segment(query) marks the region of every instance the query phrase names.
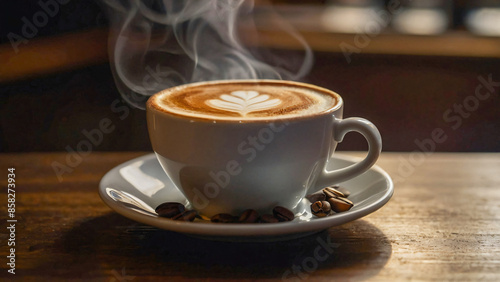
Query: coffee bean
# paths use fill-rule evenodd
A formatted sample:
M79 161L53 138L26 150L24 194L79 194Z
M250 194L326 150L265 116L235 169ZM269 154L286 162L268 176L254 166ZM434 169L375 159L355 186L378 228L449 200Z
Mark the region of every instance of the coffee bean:
M265 223L277 223L280 221L277 218L270 214L265 214L260 217L260 222Z
M175 216L180 214L185 211L185 208L183 204L176 202L167 202L159 205L155 210L156 213L161 217L171 218Z
M236 218L232 215L224 213L219 213L221 214L217 214L211 217L211 222L220 223L231 223L236 221Z
M331 206L329 202L327 201L317 201L312 204L311 205L311 212L315 215L319 217L323 217L328 216L331 212Z
M329 198L328 201L330 204L332 210L336 212L342 212L347 211L352 208L353 204L351 201L345 198L341 197L336 197L338 198Z
M273 210L273 214L275 218L276 218L281 222L288 221L292 221L295 217L294 213L288 209L284 207L280 206L276 206Z
M240 216L238 220L238 222L245 223L256 223L259 217L258 212L252 209L247 209L249 210L245 210Z
M318 191L312 194L306 195L305 198L307 199L312 203L313 203L317 201L321 201L326 200L326 197L323 191Z
M325 196L325 200L329 199L330 198L334 198L338 197L334 194L324 189L321 191L323 192Z
M336 189L332 187L327 187L323 189L323 192L328 200L328 198L341 197L345 197L345 195L343 193Z
M173 217L172 218L173 220L184 221L194 221L197 215L197 211L193 210L186 210L188 211L184 211L184 212Z

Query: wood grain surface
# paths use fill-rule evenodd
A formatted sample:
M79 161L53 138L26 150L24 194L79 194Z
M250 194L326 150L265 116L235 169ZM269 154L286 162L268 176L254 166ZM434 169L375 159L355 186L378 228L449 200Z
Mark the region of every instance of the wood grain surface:
M280 280L284 278L291 280L309 279L313 281L357 281L361 280L384 281L416 280L423 281L500 281L500 153L435 153L427 155L420 153L384 153L377 163L393 177L396 183L394 196L386 206L365 218L300 239L275 243L238 243L206 241L140 224L118 215L105 205L98 196L98 184L103 174L118 164L146 153L105 153L95 152L88 155L59 181L52 167L54 161L64 163L68 155L63 153L0 154L0 178L2 182L2 195L0 199L2 225L7 226L7 168L15 168L16 186L15 275L9 273L7 264L9 231L4 227L0 233L0 261L3 269L0 277L23 281L87 280L92 281L173 281L189 279L204 280L230 279L235 280Z

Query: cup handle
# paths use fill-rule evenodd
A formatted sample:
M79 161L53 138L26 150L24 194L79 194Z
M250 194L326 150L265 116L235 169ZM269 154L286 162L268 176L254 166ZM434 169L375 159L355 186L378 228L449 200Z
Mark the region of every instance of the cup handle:
M333 139L336 141L341 143L346 133L353 131L360 133L365 137L368 143L369 147L367 156L361 161L344 168L332 171L327 171L325 167L317 180L316 185L319 189L339 183L349 179L368 170L375 163L379 156L382 148L381 136L377 128L369 121L365 119L356 117L344 119L334 119L334 126Z

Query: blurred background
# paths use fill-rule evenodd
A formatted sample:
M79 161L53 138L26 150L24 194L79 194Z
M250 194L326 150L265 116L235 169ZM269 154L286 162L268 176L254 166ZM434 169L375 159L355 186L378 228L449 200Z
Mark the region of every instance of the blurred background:
M239 26L244 44L256 49L262 48L289 57L303 53L303 47L275 27L276 14L291 24L303 37L315 54L311 71L300 80L334 90L343 96L345 104L344 116L362 116L376 124L382 134L384 151L410 151L499 152L500 146L500 1L430 0L411 1L375 0L297 1L255 1L253 14L260 40L245 36L245 20ZM79 150L83 140L90 140L94 150L103 151L151 150L147 131L144 111L130 106L122 100L114 81L108 58L108 18L102 3L82 0L56 0L24 1L2 1L0 8L0 152L66 151ZM338 150L366 150L364 138L349 133ZM103 119L110 124L100 138L89 133L101 128Z

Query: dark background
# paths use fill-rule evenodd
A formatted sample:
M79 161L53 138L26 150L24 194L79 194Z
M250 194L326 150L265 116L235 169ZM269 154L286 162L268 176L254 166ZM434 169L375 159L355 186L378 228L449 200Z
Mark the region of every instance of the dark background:
M472 151L477 152L500 151L500 86L486 101L480 101L478 107L467 116L460 118L462 123L457 129L443 119L443 114L475 93L479 76L486 78L491 75L494 81L500 81L500 57L467 57L378 54L355 54L351 63L347 63L342 53L315 50L315 62L311 73L301 80L334 90L343 96L345 104L344 117L359 116L369 119L377 125L383 137L384 151L423 151L417 145L418 141L432 138L433 130L441 128L447 137L446 141L436 145L436 151ZM115 130L103 136L102 142L94 145L93 150L106 151L151 150L145 120L145 112L128 106L122 101L114 83L108 62L98 62L45 74L39 74L0 82L0 152L60 151L77 150L79 142L88 138L82 132L99 128L100 121L106 118L111 120ZM98 2L74 0L58 7L62 10L55 16L50 18L48 24L39 30L33 41L95 28L105 28L108 22ZM36 1L3 1L0 5L0 39L5 52L12 52L7 36L9 32L19 33L23 24L21 17L30 17L40 9ZM350 133L338 148L342 150L366 150L364 138ZM460 19L465 6L457 5L466 1L457 1L452 28L459 30L463 28ZM20 51L16 56L24 55L25 45L20 45ZM295 50L274 50L292 55Z

